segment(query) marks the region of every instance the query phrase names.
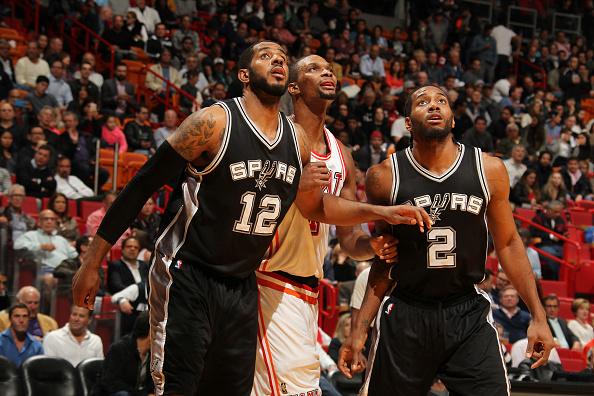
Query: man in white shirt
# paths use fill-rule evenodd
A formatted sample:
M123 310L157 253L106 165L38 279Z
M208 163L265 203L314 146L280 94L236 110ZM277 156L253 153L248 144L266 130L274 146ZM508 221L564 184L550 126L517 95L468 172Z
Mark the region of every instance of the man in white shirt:
M501 23L492 30L491 35L496 41L497 55L498 55L496 76L500 78L504 77L509 73L511 64L510 60L512 52L512 39L517 36L513 31L506 27L504 23Z
M87 308L80 307L72 305L69 321L65 326L46 335L43 341L43 347L46 355L64 358L68 361L75 367L82 361L91 358L103 358L103 345L100 337L90 332L88 327L92 314Z
M129 11L134 12L137 16L138 21L144 24L149 34L153 33L155 29L156 24L160 23L161 21L160 17L157 11L153 8L146 5L146 0L136 0L137 7L130 7Z
M515 184L519 181L524 172L527 170L527 166L523 162L524 158L526 154L526 150L524 146L520 144L513 146L510 159L502 161L508 173L509 177L510 184L510 188L513 188Z
M361 59L360 64L360 70L362 75L365 79L374 80L383 80L385 77L384 60L379 57L380 52L380 48L377 44L373 44L370 49L369 54L364 55Z
M88 52L83 55L81 62L81 69L83 63L88 63L91 67L92 71L88 78L91 82L95 84L100 90L104 82L103 76L95 71L95 67L96 63L95 57L92 53ZM81 79L81 73L77 70L74 75L74 79Z
M516 79L515 75L511 74L506 77L507 78L502 78L497 81L496 82L493 87L491 98L497 103L501 102L502 99L509 97L510 88L516 84Z
M94 196L93 191L76 176L71 175L71 162L69 158L65 157L61 157L58 161L57 166L57 174L54 176L57 184L56 192L63 193L68 199L77 199Z
M73 99L72 91L69 84L63 79L63 75L64 69L63 64L61 60L54 60L51 65L50 71L49 82L50 80L49 86L46 92L51 95L55 97L61 109L62 107L64 110Z
M156 130L154 134L154 137L157 148L176 130L178 121L178 117L176 112L171 109L164 112L164 125Z
M543 299L545 309L549 326L553 335L557 348L572 349L581 352L582 346L578 339L569 328L565 319L559 318L559 300L557 296L553 294L550 294Z
M47 62L40 57L40 51L36 41L32 41L28 43L26 55L18 60L15 66L16 83L33 89L36 84L36 80L38 76L42 75L46 77L50 75L50 70Z

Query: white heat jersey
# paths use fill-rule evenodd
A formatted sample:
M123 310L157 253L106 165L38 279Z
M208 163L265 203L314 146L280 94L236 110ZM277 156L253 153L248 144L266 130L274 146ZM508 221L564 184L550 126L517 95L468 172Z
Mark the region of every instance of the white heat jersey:
M276 230L276 234L264 257L259 269L266 272L283 271L296 276L306 277L315 276L319 278L323 278L323 261L327 251L328 245L329 225L317 222L310 221L303 216L294 203L289 209L285 217ZM330 180L328 186L324 187L324 192L339 196L343 186L347 171L341 147L331 132L324 128L324 132L328 150L326 156L311 151L311 162L324 161L330 173Z

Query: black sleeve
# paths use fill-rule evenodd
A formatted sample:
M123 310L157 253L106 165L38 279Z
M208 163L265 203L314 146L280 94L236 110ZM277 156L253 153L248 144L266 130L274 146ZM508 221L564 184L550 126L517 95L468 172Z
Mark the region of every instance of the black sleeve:
M113 245L128 227L136 217L149 197L158 189L168 182L172 174L179 174L181 170L185 168L187 161L176 152L166 140L156 152L139 171L126 186L114 202L106 214L97 232L97 234L108 242Z
M122 274L121 261L113 263L108 264L108 289L109 293L114 294L119 292L130 285L123 281Z

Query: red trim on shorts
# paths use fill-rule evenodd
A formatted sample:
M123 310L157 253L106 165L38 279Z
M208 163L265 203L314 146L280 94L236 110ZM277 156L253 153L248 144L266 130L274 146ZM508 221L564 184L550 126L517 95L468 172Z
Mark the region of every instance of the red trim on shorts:
M296 287L304 289L313 293L318 293L319 291L319 286L314 288L313 288L308 285L297 282L286 277L276 272L270 272L260 271L262 274L278 280L284 283L287 283L292 285Z
M318 299L299 292L285 287L264 279L258 278L257 281L258 285L270 288L281 292L287 294L291 295L300 299L310 304L315 305L318 303Z
M281 394L278 383L278 379L274 368L274 364L268 341L266 337L266 329L264 325L262 312L260 300L260 294L258 294L258 323L259 321L258 333L263 354L263 359L267 369L269 379L269 383L271 388L271 396L279 395L280 396ZM266 356L266 350L270 359L270 367ZM260 335L260 325L262 330ZM272 383L274 379L274 384Z

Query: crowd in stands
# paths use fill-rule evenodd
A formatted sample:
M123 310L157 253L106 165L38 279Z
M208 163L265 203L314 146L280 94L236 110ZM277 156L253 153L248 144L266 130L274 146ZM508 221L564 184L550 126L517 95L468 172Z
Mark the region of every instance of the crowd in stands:
M15 262L37 269L37 285L14 290L14 280L0 273L0 324L0 354L18 364L31 355L59 353L75 365L87 357L103 357L101 340L87 329L92 324L92 312L73 307L67 324L61 328L48 315L54 295L69 295L68 285L115 194L101 194L110 172L96 163L97 141L100 147L150 157L186 115L221 100L242 95L242 87L236 76L238 55L251 44L265 38L283 44L292 60L314 53L329 60L339 81L339 94L328 112L327 127L352 153L357 166L357 198L365 202L365 171L395 152L411 146L411 136L404 123L406 98L414 88L433 82L446 90L455 116L454 139L501 158L509 175L511 205L535 211L534 223L568 236L567 208L594 196L594 1L530 2L539 11L535 36L524 35L507 25L507 6L525 2L505 1L493 10L493 25L459 2L430 0L410 2L406 17L409 25L371 25L348 0L306 1L296 5L281 1L93 0L42 3L39 35L28 34L23 57L13 57L15 43L0 37L0 257L7 275ZM161 218L151 198L117 245L122 257L107 265L101 292L111 296L122 317L121 338L111 349L111 363L104 365L104 391L112 394L120 390L149 392L150 387L130 372L146 365L148 348L146 323L148 260ZM334 240L330 242L324 277L338 287L341 312L335 338L320 335L329 352L321 367L329 378L336 370L337 351L350 330L349 311L359 309L370 263L359 263L343 254ZM503 272L487 272L481 287L492 297L493 314L511 365L517 366L524 360L513 355L525 341L530 316ZM559 348L581 350L594 339L588 299L573 300L573 320L559 317L559 298L551 294L542 298ZM560 276L559 258L563 258L563 242L557 235L529 225L520 231L529 257L536 279L557 280ZM103 38L90 52L81 53L67 46L73 41L59 33L55 22L67 17L76 19ZM553 10L580 15L582 31L575 35L550 29ZM85 218L77 219L69 209L73 201L101 201L101 205ZM23 207L28 196L40 199L44 209L32 213ZM129 66L135 61L146 63L145 78L139 80ZM292 111L290 96L284 95L281 108L289 115ZM83 41L67 19L64 33ZM124 370L121 363L133 360L139 364ZM112 384L124 384L117 376L134 377L120 388ZM111 49L115 50L115 64L110 72ZM337 395L329 383L324 394Z

